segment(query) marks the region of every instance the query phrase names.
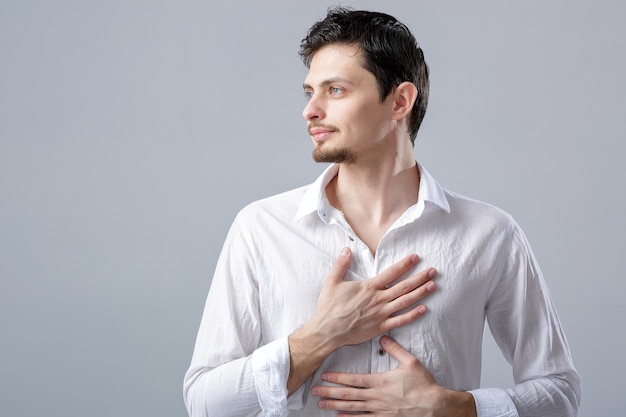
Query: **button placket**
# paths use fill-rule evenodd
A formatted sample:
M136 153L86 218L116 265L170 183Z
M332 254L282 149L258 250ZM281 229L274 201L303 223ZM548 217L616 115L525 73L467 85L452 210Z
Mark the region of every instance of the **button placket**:
M389 368L389 356L385 350L381 347L380 342L380 336L372 340L371 354L372 358L372 372L377 373L387 371Z

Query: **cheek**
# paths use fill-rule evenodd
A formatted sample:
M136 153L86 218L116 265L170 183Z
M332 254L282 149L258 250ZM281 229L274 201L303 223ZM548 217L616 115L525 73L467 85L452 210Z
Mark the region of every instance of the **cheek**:
M357 128L365 130L369 130L373 125L377 124L379 116L378 110L375 106L369 105L366 103L354 103L352 106L342 109L342 119L346 121L353 129Z
M330 102L328 108L328 115L332 115L332 123L329 119L330 124L336 124L346 136L362 138L378 138L385 135L388 130L385 121L385 109L377 100L340 100L342 101Z
M367 106L362 106L359 110L357 114L355 114L355 125L359 126L361 131L371 137L375 138L379 138L386 135L388 131L389 124L385 114L385 110L382 106L376 105L371 105Z

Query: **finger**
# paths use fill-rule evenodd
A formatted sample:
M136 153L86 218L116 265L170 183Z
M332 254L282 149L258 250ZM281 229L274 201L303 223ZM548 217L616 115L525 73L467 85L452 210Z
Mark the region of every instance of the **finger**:
M366 390L354 387L337 387L321 385L312 388L311 393L312 395L320 397L324 399L331 399L347 401L362 401L367 399Z
M419 262L419 257L415 254L411 254L400 261L394 264L386 269L381 273L373 279L378 280L379 288L385 288L389 284L396 280L403 274Z
M435 283L431 281L427 281L426 283L422 284L416 288L411 290L407 293L401 295L389 302L389 303L385 308L387 314L390 315L415 305L416 303L435 291L437 287Z
M322 380L324 381L349 387L363 388L367 388L372 387L372 381L373 377L372 374L346 373L344 372L324 372L322 375Z
M410 310L405 312L404 313L389 317L382 323L380 327L381 333L384 333L388 331L408 324L416 320L428 312L427 306L422 305L418 305Z
M434 291L434 284L426 286L423 285L437 276L437 271L433 268L427 268L417 274L399 282L388 288L387 292L390 300L394 300L404 295L409 294L417 289L422 289L421 293L413 294L414 299L420 294L422 296L405 305L406 308L428 293Z
M370 409L370 403L363 401L349 401L343 400L323 399L318 402L318 404L321 409L332 410L343 412L347 412L351 417L354 417L354 415L362 415L360 414L355 414L358 412L362 412L365 414L369 414ZM344 414L340 414L337 416L346 415Z
M351 250L347 247L344 247L341 252L339 256L335 261L329 275L328 274L327 281L334 283L338 283L342 281L350 265L352 258Z
M369 407L368 402L369 398L367 389L348 387L314 386L312 390L312 394L321 398L318 403L318 406L323 409L352 412L359 411L371 411L366 407Z

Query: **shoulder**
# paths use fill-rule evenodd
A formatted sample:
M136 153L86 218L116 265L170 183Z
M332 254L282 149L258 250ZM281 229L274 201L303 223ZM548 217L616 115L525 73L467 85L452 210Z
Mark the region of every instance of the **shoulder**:
M237 215L236 220L237 221L249 224L256 224L260 221L268 221L272 219L276 220L280 219L284 221L294 219L299 206L303 197L310 185L306 185L258 200L251 203L242 208Z
M475 221L492 223L493 225L513 227L515 223L514 219L509 213L498 207L489 203L475 199L447 190L445 190L446 197L450 206L450 210L451 214L461 217L465 220L469 221L471 220Z
M475 237L480 237L486 241L496 244L508 246L521 235L523 234L518 224L511 214L500 208L492 204L462 195L451 191L445 190L446 198L450 207L450 212L448 215L450 218L449 225L453 226Z
M446 196L450 205L451 223L447 224L459 234L456 238L469 242L476 248L481 248L499 256L500 261L508 262L512 265L532 265L536 264L529 241L521 227L514 217L504 210L494 205L452 192L446 191Z

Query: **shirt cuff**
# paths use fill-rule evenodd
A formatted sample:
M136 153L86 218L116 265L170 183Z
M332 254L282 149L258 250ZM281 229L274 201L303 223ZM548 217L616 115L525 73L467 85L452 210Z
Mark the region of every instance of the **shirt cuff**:
M474 396L474 398L478 417L520 417L512 400L505 390L498 388L487 388L468 391Z
M265 417L282 417L287 416L290 410L303 408L303 404L304 384L287 399L287 381L289 376L290 366L290 360L289 347L287 338L283 338L269 343L257 349L253 352L251 360L256 393Z

